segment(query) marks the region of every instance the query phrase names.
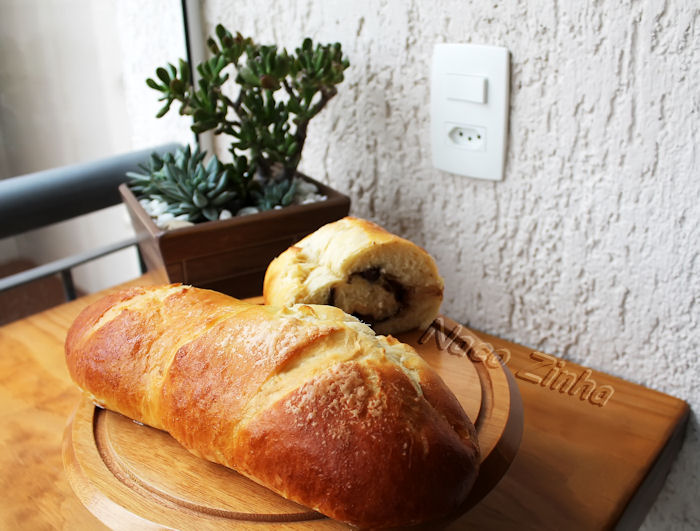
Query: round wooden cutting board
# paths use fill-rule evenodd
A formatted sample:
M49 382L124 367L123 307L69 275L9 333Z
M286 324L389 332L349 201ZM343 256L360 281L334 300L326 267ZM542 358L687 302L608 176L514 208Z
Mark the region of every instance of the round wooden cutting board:
M110 527L201 529L239 528L248 524L265 523L277 529L338 529L346 526L281 497L230 469L206 461L191 454L165 432L141 425L119 414L98 408L85 397L77 407L65 431L63 445L63 463L71 486L82 503L98 518ZM516 385L511 374L473 333L444 317L440 317L425 333L413 332L399 336L400 340L412 345L444 379L476 426L482 457L478 479L467 500L453 518L465 512L490 491L505 473L519 446L523 425L522 406Z

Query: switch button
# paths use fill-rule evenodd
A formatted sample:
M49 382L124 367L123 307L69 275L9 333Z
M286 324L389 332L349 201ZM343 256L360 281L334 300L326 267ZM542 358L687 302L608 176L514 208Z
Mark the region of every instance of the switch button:
M481 76L454 74L447 74L444 80L447 92L447 98L451 100L471 102L481 104L486 103L486 78Z

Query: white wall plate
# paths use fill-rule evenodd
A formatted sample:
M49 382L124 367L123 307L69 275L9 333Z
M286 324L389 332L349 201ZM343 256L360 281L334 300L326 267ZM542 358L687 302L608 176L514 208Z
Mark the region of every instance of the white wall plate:
M506 148L509 101L509 51L502 47L467 44L436 44L434 49L431 78L431 142L433 166L444 171L480 179L503 180Z

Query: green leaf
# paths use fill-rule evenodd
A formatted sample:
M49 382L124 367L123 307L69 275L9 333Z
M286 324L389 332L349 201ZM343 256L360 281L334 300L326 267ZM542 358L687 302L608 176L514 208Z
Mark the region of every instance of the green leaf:
M316 55L314 63L314 68L315 72L318 72L322 67L325 61L327 54L327 53L326 49L321 49Z
M155 90L162 91L163 91L165 87L161 86L157 82L150 78L146 78L146 84L151 88Z
M207 63L202 63L198 65L196 69L202 79L200 79L200 87L202 87L202 82L207 83L209 78L210 78L210 74L211 73L206 70L207 66Z
M218 169L219 163L217 158L216 157L212 157L209 161L206 167L206 171L210 174L214 174L218 173Z
M181 58L179 62L180 77L183 83L189 86L190 82L190 70L189 63Z
M302 112L302 109L298 99L295 97L291 97L290 95L290 98L287 103L287 109L291 112L295 114L298 114Z
M170 81L170 77L168 73L165 68L159 66L156 70L156 74L161 81L167 86L169 85Z
M217 54L221 53L220 49L216 42L213 38L209 37L206 42L208 48L213 54Z
M211 114L207 109L201 108L199 108L194 111L193 116L194 121L199 122L206 121L212 119Z
M297 186L297 180L292 180L288 190L281 199L280 204L283 206L288 206L292 201L296 192Z
M221 24L217 24L216 29L215 27L215 32L218 38L221 40L225 37L230 34L226 28Z
M273 63L276 52L275 48L271 48L265 51L267 52L263 56L264 73L268 74L272 72L273 68Z
M209 202L206 196L199 191L200 190L195 190L193 196L193 201L196 207L202 208L206 206Z
M169 110L173 101L174 100L169 98L164 106L160 109L156 115L156 118L160 118L166 114Z
M217 220L219 216L218 210L217 209L212 207L202 209L202 213L207 220L212 221Z
M225 170L221 175L219 179L211 193L212 196L217 196L222 193L229 183L229 170Z
M222 206L234 199L236 195L233 191L225 191L219 195L213 199L212 198L211 204L218 207Z
M250 68L246 67L239 70L239 75L242 80L247 83L254 86L258 86L260 83L260 79L253 72Z
M205 121L200 123L196 123L191 126L191 130L195 133L199 134L217 127L217 122L213 120Z

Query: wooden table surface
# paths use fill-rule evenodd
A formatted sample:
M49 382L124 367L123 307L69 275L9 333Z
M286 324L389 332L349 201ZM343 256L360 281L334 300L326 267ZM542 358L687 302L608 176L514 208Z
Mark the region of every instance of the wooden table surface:
M497 353L514 374L524 402L525 426L520 450L506 476L479 505L451 527L455 529L605 529L610 528L633 529L639 526L657 494L680 447L688 417L688 405L679 399L477 332L479 342L467 344L457 339L429 331L423 340L434 341L455 355L469 355L481 363L493 363ZM98 293L0 327L0 414L1 430L0 474L0 528L25 529L103 529L103 525L86 510L73 493L64 473L61 454L63 433L68 419L81 394L70 379L64 361L63 344L68 326L86 304L99 297ZM134 283L156 283L159 277L146 275Z

